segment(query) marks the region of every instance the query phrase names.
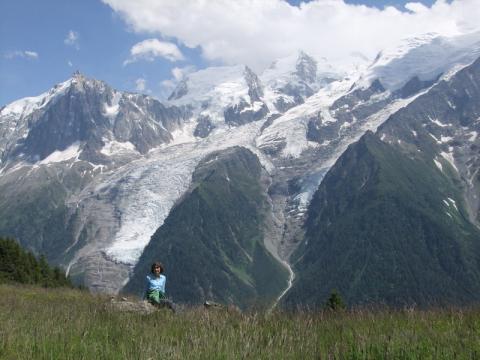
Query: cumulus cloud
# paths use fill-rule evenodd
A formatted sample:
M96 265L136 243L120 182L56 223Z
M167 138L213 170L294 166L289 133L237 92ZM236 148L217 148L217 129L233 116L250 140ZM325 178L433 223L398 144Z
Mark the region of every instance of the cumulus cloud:
M146 90L146 85L147 81L146 80L142 78L138 78L135 82L136 88L135 86L136 91L138 91L142 92Z
M196 70L196 67L191 65L180 68L181 67L175 67L171 69L171 78L161 81L160 84L161 89L160 92L160 98L167 98L177 86L179 82L183 80L188 77L188 75Z
M167 100L168 98L172 93L178 84L178 82L173 79L168 79L160 82L160 89L158 94L157 95L158 98L162 100Z
M176 67L174 67L171 71L173 78L176 82L178 82L182 80L186 77L187 77L189 73L193 72L197 69L193 66L187 66L182 68Z
M480 9L479 0L437 0L432 6L428 7L418 2L409 2L402 10L391 6L381 9L359 5L347 4L342 0L314 0L294 7L284 0L207 1L197 0L136 0L101 0L123 17L133 31L141 33L157 33L164 37L173 38L190 48L199 47L206 59L231 64L243 63L257 68L268 65L271 60L289 55L301 48L310 54L332 58L343 57L355 51L372 58L382 49L399 41L404 38L430 32L437 32L443 35L453 35L473 30L479 26Z
M184 58L181 52L177 46L173 43L169 42L161 41L157 39L148 39L134 45L130 51L130 55L129 59L125 60L124 65L135 62L139 60L153 61L156 58L164 58L172 62L183 60Z
M171 79L166 79L168 80L164 80L160 83L162 90L162 97L165 97L174 90L177 84L177 82Z
M39 57L38 53L34 51L24 50L13 50L15 51L10 51L4 54L4 58L8 59L21 58L34 59L38 59Z
M75 31L71 30L70 30L64 40L64 42L66 45L75 47L78 51L79 47L79 33Z

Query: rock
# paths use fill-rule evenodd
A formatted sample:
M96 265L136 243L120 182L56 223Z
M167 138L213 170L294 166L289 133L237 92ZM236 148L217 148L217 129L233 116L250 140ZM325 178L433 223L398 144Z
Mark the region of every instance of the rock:
M224 305L208 300L204 302L204 307L207 309L224 309L225 307Z
M134 312L144 314L150 314L158 310L158 309L147 301L142 300L140 301L134 301L123 298L120 301L114 298L112 298L108 306L111 310L123 312Z

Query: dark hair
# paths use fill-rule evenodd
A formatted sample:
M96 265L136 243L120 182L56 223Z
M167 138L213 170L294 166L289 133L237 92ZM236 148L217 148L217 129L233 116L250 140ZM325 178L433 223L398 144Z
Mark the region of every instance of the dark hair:
M163 265L159 262L154 262L151 266L151 273L154 273L154 269L157 267L160 267L161 269L160 273L163 273L165 269Z

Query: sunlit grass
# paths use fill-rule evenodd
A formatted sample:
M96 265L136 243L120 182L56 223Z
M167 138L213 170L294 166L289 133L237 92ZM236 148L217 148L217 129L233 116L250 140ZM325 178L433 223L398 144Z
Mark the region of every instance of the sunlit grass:
M0 359L7 359L238 359L327 359L331 358L366 359L392 358L397 359L480 359L480 309L450 309L423 311L355 310L337 313L333 312L274 312L270 314L256 312L240 313L224 310L205 310L201 308L192 308L176 315L164 309L149 315L114 311L108 306L109 298L67 289L42 289L30 287L17 287L2 285L0 289Z

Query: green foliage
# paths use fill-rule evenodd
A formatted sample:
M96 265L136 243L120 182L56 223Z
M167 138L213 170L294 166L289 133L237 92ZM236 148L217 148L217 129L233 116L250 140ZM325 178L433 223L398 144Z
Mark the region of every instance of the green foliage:
M480 301L480 231L469 222L460 191L452 179L444 175L427 155L421 152L405 153L370 133L366 135L357 143L349 147L325 177L310 205L306 229L305 240L294 255L297 279L286 297L286 302L294 307L299 302L309 306L323 306L332 288L338 288L348 305L378 303L400 306L417 304L421 306L474 303ZM453 206L449 199L454 199L457 205Z
M25 251L17 242L12 239L8 239L0 238L0 283L11 283L34 284L40 285L46 287L72 287L71 282L58 267L52 268L47 262L43 255L37 260L32 253Z
M63 263L72 252L71 250L67 255L64 251L72 245L76 216L70 212L65 204L66 199L71 193L76 191L91 180L88 170L90 165L80 162L68 168L53 166L43 166L33 169L26 167L14 172L2 175L2 180L0 184L0 230L0 236L16 238L24 246L34 250L45 255L50 263Z
M476 359L480 357L480 309L421 310L350 310L334 313L330 311L283 313L241 313L224 310L207 311L202 308L192 308L176 315L164 309L149 315L113 311L108 305L110 301L107 297L93 296L85 292L67 289L43 289L27 287L0 286L0 359L7 359L373 359Z
M335 290L333 290L325 305L326 308L333 311L337 311L345 309L345 305L339 293Z

